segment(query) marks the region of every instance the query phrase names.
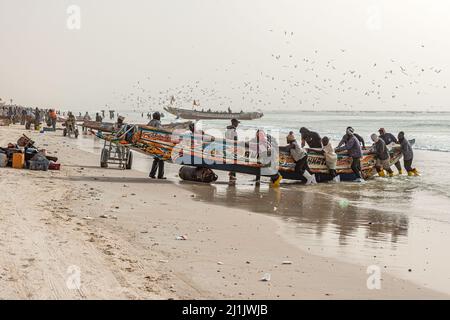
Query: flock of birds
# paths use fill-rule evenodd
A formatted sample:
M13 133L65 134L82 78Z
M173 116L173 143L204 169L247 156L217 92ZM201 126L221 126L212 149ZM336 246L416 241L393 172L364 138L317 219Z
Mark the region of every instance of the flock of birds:
M203 80L199 77L191 83L180 84L156 91L145 88L155 86L146 84L152 81L151 75L133 84L130 92L124 93L114 92L110 104L119 104L121 108L131 108L137 111L160 109L170 103L171 97L175 97L174 104L178 107L190 107L195 99L200 109L225 110L229 107L234 110L252 111L262 109L298 108L311 110L319 107L336 107L351 109L360 105L370 106L397 105L396 100L402 95L423 95L430 89L448 89L441 76L442 68L433 66L425 66L413 61L408 63L394 59L373 62L360 68L348 68L348 60L353 58L348 49L335 49L334 59L325 59L319 50L312 50L307 56L296 54L291 47L295 33L291 31L283 31L280 36L284 38L285 48L279 48L284 53L271 53L257 73L249 71L242 73L242 66L236 61L215 70L216 74ZM166 83L175 82L171 77L167 77ZM419 49L424 49L425 45L420 45ZM274 29L268 32L275 33Z

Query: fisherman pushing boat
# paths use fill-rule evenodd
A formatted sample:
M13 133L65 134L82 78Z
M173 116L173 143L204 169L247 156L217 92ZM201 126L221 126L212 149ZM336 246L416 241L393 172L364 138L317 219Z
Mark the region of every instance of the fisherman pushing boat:
M350 127L346 131L348 138L343 146L339 147L335 149L336 152L347 151L349 156L352 158L351 168L356 177L355 182L363 182L364 180L361 173L361 165L362 151L361 146L359 141L354 134L354 129Z

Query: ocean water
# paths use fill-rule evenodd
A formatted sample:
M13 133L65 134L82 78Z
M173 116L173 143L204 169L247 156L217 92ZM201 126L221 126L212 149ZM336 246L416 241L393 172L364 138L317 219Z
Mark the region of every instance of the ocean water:
M283 137L291 130L297 133L300 127L305 126L311 130L319 132L322 136L327 136L338 142L345 133L346 127L352 126L366 141L370 141L370 134L375 133L382 127L396 136L399 131L404 131L409 139L416 139L415 149L437 151L450 152L450 112L398 112L394 110L390 112L368 112L364 111L356 112L316 112L308 111L288 112L278 111L266 112L263 118L250 121L242 121L240 126L241 130L263 128L283 133ZM125 115L128 121L142 123L147 121L146 112L142 118L140 112L134 112L130 110L124 110L119 113ZM215 128L224 129L230 122L226 120L209 120L201 122L204 128L209 129ZM165 112L163 121L175 121L175 117Z
M167 165L167 176L180 186L194 192L198 201L247 210L272 216L282 224L282 234L288 241L306 251L316 254L366 266L377 265L384 271L409 280L421 285L450 294L450 251L446 248L450 240L450 113L411 113L393 112L305 112L299 113L267 112L262 119L251 121L242 121L240 128L244 131L259 128L280 132L281 145L286 134L291 130L298 134L298 129L303 126L328 136L336 143L344 135L346 126L351 126L369 142L369 136L381 127L396 135L400 131L404 131L409 139L416 139L414 164L421 173L421 177L396 176L392 178L374 178L364 184L348 183L329 183L312 186L306 186L284 180L279 190L273 190L265 180L260 187L254 185L252 176L238 174L238 184L234 187L227 186L227 174L219 171L219 181L211 186L181 182L177 176L178 165ZM229 122L220 120L202 121L203 128L208 132L225 128ZM135 159L135 168L147 173L151 162L150 158L138 155ZM129 122L146 123L139 112L123 111ZM92 137L84 137L77 143L92 150ZM176 121L172 115L165 115L163 122ZM100 151L100 142L95 143L96 152Z

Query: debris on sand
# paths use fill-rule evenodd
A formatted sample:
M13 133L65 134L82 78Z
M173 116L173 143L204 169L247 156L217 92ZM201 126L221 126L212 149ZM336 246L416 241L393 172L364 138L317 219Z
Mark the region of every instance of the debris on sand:
M100 218L111 219L116 219L117 221L117 217L112 215L104 214L103 214L99 216Z
M267 282L271 280L271 274L269 273L265 273L261 279L260 280L260 281Z
M188 239L186 235L180 235L176 237L175 240L187 240Z

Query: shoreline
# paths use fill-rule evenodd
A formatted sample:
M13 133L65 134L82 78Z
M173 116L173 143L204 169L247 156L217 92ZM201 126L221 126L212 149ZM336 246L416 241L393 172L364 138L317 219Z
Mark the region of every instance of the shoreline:
M170 181L149 180L141 171L98 168L98 155L78 149L70 139L62 137L62 132L40 134L17 127L0 127L0 143L15 142L23 132L30 136L42 148L59 156L62 168L60 172L36 172L1 167L1 184L9 186L0 199L8 204L8 210L1 209L0 224L6 226L0 252L0 262L2 266L0 298L135 299L231 299L335 299L354 298L361 299L448 298L448 295L420 287L415 284L383 273L382 290L368 290L366 286L367 275L364 267L314 255L301 250L282 236L281 220L247 210L196 201L195 186L179 185ZM67 268L76 264L81 270L81 290L66 289ZM263 282L259 279L266 273L271 273L271 281ZM187 235L187 241L174 240L179 235ZM286 259L293 262L288 265L281 264ZM45 200L51 194L52 200Z

